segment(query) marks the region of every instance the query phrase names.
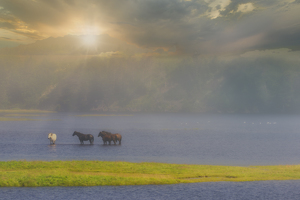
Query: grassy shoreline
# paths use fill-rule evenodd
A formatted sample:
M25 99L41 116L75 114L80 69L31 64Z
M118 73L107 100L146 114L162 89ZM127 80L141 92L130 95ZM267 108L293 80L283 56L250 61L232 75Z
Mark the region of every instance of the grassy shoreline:
M140 163L105 161L0 161L0 187L32 187L55 186L100 186L109 185L113 186L124 185L137 185L160 184L192 183L199 182L234 181L252 181L275 180L295 180L300 179L300 165L257 166L240 167L236 166L193 165L181 164L171 164L147 162Z

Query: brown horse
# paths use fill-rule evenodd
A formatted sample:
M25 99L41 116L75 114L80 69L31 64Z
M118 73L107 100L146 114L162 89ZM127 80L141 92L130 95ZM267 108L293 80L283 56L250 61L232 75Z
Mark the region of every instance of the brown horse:
M90 134L85 134L75 131L72 136L77 135L79 139L81 144L84 144L83 140L84 141L85 141L89 140L91 145L92 143L93 145L94 140L94 136Z
M110 146L112 140L114 143L115 144L116 144L115 137L110 132L102 131L103 132L99 132L98 137L101 136L104 143L105 145L108 141Z
M116 134L112 134L115 138L116 143L118 141L119 141L119 145L121 145L121 142L122 138L121 134L117 133Z
M122 138L121 134L118 133L114 134L111 133L106 131L102 131L101 133L100 131L98 137L101 136L103 140L103 141L105 145L107 141L114 141L114 143L115 145L117 141L119 141L119 145L121 145L121 142Z

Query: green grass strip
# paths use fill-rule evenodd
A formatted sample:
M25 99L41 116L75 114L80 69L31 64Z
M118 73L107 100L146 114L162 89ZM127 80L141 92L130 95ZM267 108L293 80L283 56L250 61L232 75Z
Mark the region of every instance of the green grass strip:
M145 162L141 163L102 161L0 161L0 187L28 187L51 186L79 186L130 185L165 184L204 182L229 181L251 181L274 180L293 180L300 179L300 165L261 166L251 166L247 167L227 166L200 165L172 164Z

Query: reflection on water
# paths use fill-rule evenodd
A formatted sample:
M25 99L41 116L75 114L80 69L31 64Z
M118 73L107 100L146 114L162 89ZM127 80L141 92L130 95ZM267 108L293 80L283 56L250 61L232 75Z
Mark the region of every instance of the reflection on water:
M187 184L167 185L128 186L83 187L53 187L31 188L0 188L0 199L12 199L16 200L23 199L45 199L43 200L54 199L60 200L69 199L75 200L86 199L110 199L133 200L133 199L158 200L173 199L171 200L188 199L223 200L282 200L295 200L299 199L300 193L299 189L300 185L300 181L263 181L259 182L245 182L241 183L237 182L200 183Z
M52 145L48 145L48 147L50 151L48 152L53 153L56 155L56 144L50 144Z

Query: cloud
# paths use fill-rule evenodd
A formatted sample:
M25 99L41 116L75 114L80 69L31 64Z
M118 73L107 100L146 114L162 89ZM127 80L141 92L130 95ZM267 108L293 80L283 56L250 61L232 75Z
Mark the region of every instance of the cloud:
M207 12L208 16L212 19L214 19L220 16L220 12L225 10L225 8L229 5L231 1L229 0L207 0L206 2L210 3L208 4L211 9Z
M247 3L245 4L240 4L238 7L237 12L249 12L253 11L255 7L254 7L252 3Z
M188 1L180 0L125 0L121 1L88 0L84 1L78 0L0 0L0 29L8 30L16 35L22 35L33 40L44 39L42 38L64 36L69 34L78 35L107 33L111 36L122 40L139 47L153 51L160 49L173 54L175 48L177 54L185 54L192 55L233 53L244 52L257 49L284 48L299 49L300 42L297 36L300 34L299 17L300 6L297 1L287 0L207 0L192 0Z

